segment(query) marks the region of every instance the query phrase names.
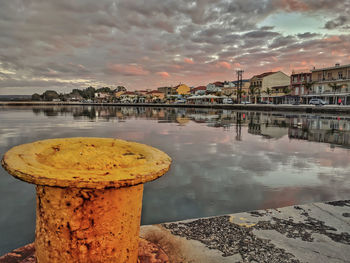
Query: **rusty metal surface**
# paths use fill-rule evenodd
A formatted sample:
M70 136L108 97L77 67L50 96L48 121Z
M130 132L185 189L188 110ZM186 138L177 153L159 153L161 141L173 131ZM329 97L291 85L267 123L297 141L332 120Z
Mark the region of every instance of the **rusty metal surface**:
M14 147L5 154L2 160L2 165L10 174L19 179L33 184L42 185L64 187L89 188L95 189L110 188L117 188L130 186L154 180L161 176L168 171L171 163L171 158L165 153L155 148L143 144L110 138L95 138L77 137L75 138L52 139L35 142Z

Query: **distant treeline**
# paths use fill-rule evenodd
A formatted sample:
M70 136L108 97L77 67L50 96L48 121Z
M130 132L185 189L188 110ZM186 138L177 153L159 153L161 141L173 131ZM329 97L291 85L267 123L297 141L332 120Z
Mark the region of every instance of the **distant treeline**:
M0 101L27 101L31 99L31 95L0 95Z
M80 90L82 89L74 89L69 93L68 94L62 93L58 93L54 90L47 90L43 93L41 95L37 93L36 93L31 96L31 100L36 101L51 101L55 100L66 101L75 98L75 99L79 98L87 100L89 99L92 100L95 98L95 93L107 93L111 94L115 92L124 91L127 89L123 86L119 86L115 89L112 89L108 87L104 87L96 89L94 87L90 86L90 87Z

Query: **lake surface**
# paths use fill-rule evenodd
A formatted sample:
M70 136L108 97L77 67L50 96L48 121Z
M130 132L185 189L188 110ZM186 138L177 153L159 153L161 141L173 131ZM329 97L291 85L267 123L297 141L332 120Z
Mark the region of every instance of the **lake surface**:
M35 106L31 107L0 107L0 151L2 155L13 146L38 140L53 138L82 136L119 138L144 143L158 148L169 154L173 159L171 170L164 177L145 185L142 218L142 224L149 224L260 209L281 207L289 205L350 198L350 116L231 111L227 110L169 108L129 107L59 106L52 107ZM0 255L34 240L35 218L35 187L10 177L1 167L0 172Z

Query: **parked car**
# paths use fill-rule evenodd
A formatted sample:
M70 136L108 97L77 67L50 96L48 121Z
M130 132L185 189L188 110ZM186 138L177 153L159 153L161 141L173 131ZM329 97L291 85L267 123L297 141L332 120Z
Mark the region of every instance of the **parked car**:
M175 104L185 104L186 102L186 100L182 99L180 99L176 101L175 100Z
M223 100L223 104L233 104L233 102L231 98L224 98Z
M315 98L313 100L312 98L309 102L310 105L323 105L327 104L324 100Z
M272 102L268 101L263 101L259 102L259 104L274 104Z
M247 101L242 101L241 104L251 104L251 102Z

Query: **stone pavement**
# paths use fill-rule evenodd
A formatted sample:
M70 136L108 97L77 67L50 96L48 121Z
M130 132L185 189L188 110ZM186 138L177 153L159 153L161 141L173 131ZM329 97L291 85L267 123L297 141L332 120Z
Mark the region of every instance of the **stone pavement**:
M325 203L319 203L241 213L207 218L198 219L141 227L141 236L150 241L162 247L171 262L258 262L318 262L350 262L350 200Z
M188 263L207 262L213 263L220 262L257 262L261 263L303 262L318 263L327 262L350 262L350 200L323 203L317 203L273 209L255 211L205 218L195 219L156 225L142 226L140 236L154 244L147 242L140 243L139 254L139 262L150 263L164 263L168 262L177 263L184 262ZM0 263L34 263L34 248L32 244L16 250L0 258Z

